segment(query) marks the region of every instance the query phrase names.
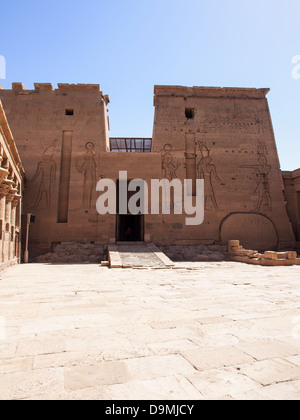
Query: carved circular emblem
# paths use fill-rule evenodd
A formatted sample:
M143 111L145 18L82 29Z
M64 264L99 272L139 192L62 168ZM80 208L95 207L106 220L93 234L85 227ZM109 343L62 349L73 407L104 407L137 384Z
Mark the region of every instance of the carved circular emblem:
M95 146L93 142L88 142L85 147L87 150L91 150L95 148Z

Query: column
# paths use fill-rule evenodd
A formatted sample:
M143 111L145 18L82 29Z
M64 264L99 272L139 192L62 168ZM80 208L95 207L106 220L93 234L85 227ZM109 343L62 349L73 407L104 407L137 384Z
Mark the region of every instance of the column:
M5 194L2 193L4 187L0 186L0 263L3 263L3 252L5 240L5 231L4 233L5 225L5 212L6 202L6 198Z
M5 235L6 239L5 248L5 257L8 262L12 259L11 252L11 222L12 208L13 194L9 193L6 198L6 204L5 229Z
M4 184L0 185L0 209L1 231L1 263L3 263L7 262L6 253L6 211L7 205L6 198L8 194L10 189L8 185Z
M12 250L14 258L18 258L20 260L21 255L20 254L20 207L21 195L17 194L16 193L12 202L12 224L14 227L14 236L12 239L13 241L12 246Z

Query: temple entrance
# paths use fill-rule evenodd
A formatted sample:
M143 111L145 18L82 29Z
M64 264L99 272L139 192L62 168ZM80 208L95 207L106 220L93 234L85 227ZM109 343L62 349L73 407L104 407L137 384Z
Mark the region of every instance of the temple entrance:
M140 215L117 215L117 242L144 242L144 216Z
M118 211L116 223L116 230L117 230L116 234L117 242L144 242L144 215L140 214L136 215L131 215L128 210L128 214L120 214L119 203L119 196L120 182L118 179L117 184L117 211ZM134 193L135 192L128 192L128 202ZM129 180L126 187L128 191Z

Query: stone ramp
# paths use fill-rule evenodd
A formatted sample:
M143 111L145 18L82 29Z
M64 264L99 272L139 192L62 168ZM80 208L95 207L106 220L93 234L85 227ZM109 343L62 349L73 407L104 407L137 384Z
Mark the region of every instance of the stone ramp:
M108 250L109 263L111 268L142 268L165 269L169 269L174 267L174 263L162 252L152 243L148 244L141 244L125 243L123 244L113 245L109 245Z

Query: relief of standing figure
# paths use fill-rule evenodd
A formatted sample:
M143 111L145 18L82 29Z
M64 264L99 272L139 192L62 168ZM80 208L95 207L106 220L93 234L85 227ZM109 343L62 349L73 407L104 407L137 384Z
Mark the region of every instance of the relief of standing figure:
M96 176L97 169L97 165L95 157L96 153L95 150L95 146L93 142L88 142L85 146L86 152L82 163L79 159L75 161L75 165L78 171L83 174L84 181L83 186L83 194L82 205L85 210L90 210L92 206L93 194L96 189L97 175Z
M176 172L177 170L180 166L180 162L173 157L172 153L171 153L173 149L172 145L166 144L164 147L164 154L162 157L162 168L164 172L164 178L169 180L170 181L171 181L178 178Z
M259 212L263 210L272 211L272 202L270 185L269 178L269 174L271 169L272 169L270 165L268 165L268 161L266 155L260 155L258 161L258 165L250 165L242 166L242 168L253 168L256 172L257 182L257 186L253 194L259 194L256 210L255 208L252 212Z
M41 208L41 204L44 200L44 208L49 208L51 204L52 193L52 189L55 185L56 177L56 163L54 159L54 154L58 143L58 139L55 139L52 145L46 148L43 153L42 160L38 164L36 172L32 179L27 182L29 183L33 183L39 179L39 184L38 191L35 202L33 208Z
M204 143L199 143L199 146L202 157L197 166L198 172L198 179L203 179L205 187L205 209L208 210L208 203L210 200L213 204L215 211L219 211L219 209L216 197L213 183L213 179L214 179L224 186L225 185L219 177L217 173L216 166L212 163L213 159L210 156L210 151Z
M173 146L167 143L164 147L164 153L162 156L162 166L164 179L171 181L178 179L177 173L176 172L180 166L181 165L180 161L175 158L172 154L173 148ZM171 210L174 210L175 205L174 201L174 197L175 196L171 195L170 202L170 206ZM166 201L166 196L164 198Z

